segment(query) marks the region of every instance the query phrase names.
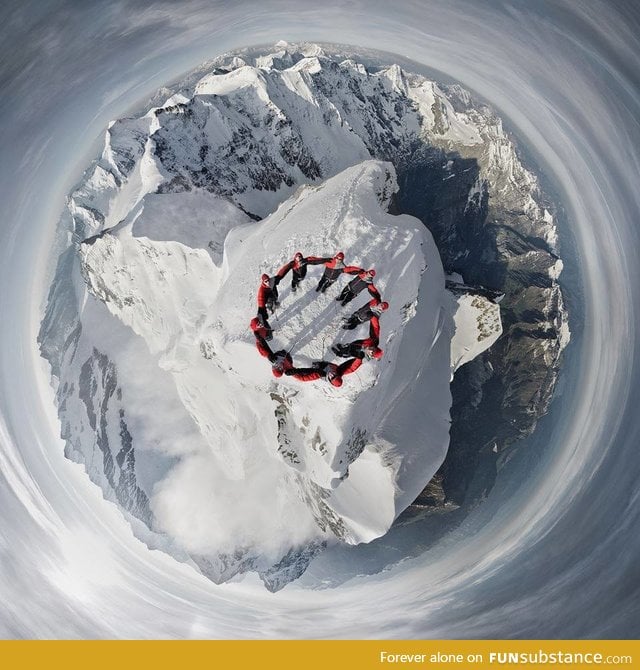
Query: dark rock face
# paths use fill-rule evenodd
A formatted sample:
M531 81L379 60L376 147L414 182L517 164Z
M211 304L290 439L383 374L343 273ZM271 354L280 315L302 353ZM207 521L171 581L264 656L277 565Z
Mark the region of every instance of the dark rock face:
M564 315L560 290L548 271L558 259L548 243L532 229L527 235L519 231L531 228L529 219L523 226L523 213L518 210L517 193L495 194L481 177L479 161L433 147L420 146L398 162L399 191L395 203L397 211L419 217L434 235L446 273L461 273L468 283L488 287L505 296L500 303L504 334L489 350L457 371L452 384L452 412L451 440L447 457L437 476L425 490L425 495L434 509L444 509L447 504L471 507L490 490L495 480L497 463L500 455L534 430L538 420L548 409L559 367L562 344L557 323ZM469 192L480 179L482 187L469 199ZM441 489L441 495L434 497L426 494L435 487ZM472 478L477 481L473 493L468 495Z
M274 593L282 589L291 582L297 579L305 572L313 558L326 548L326 542L313 542L303 547L290 549L280 560L266 568L260 566L261 561L254 556L249 550L239 550L231 554L219 554L215 557L195 554L190 555L191 560L206 577L217 584L221 584L228 581L237 575L252 571L256 571L267 589Z
M326 542L314 542L300 549L292 549L277 563L265 570L259 572L260 577L268 590L272 592L276 592L282 589L289 583L300 577L304 573L315 556L317 556L326 546Z
M132 438L127 426L122 400L122 392L118 385L116 367L107 356L94 349L93 353L82 365L79 380L78 396L85 405L90 427L94 431L97 445L103 457L103 472L120 505L134 516L151 525L151 516L148 497L137 484L135 469L135 456L132 443ZM113 421L113 413L117 413L119 430L118 434L120 442L119 447L110 443L109 426ZM114 460L112 449L118 449Z
M154 134L154 154L170 172L177 175L166 185L161 186L160 192L172 192L202 188L221 196L233 198L248 188L274 192L284 185L290 187L295 183L291 175L292 168L298 168L307 180L313 180L321 177L321 170L290 119L267 109L259 116L254 110L264 104L259 99L247 101L247 106L230 105L224 97L214 96L215 100L192 99L189 103L156 111L164 125ZM216 106L220 114L242 119L241 125L233 130L231 139L222 147L212 152L204 127L212 106ZM268 141L255 139L261 136L269 137ZM185 152L185 142L189 145Z

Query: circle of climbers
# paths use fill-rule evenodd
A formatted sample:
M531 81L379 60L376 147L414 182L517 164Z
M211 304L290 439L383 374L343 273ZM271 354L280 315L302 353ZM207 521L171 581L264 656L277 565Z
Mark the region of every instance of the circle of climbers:
M388 308L388 303L383 301L374 283L375 270L345 265L343 252L338 252L332 257L304 256L298 251L293 259L280 268L274 276L263 273L257 295L258 311L250 326L254 334L258 352L271 363L273 375L279 377L286 375L304 382L324 379L334 386L342 386L344 376L353 373L361 366L364 359L380 359L384 352L379 348L380 317ZM346 344L336 344L331 349L337 357L348 359L341 363L326 360L314 361L309 368L296 368L290 352L283 349L273 352L268 342L273 339L273 330L267 319L279 305L278 284L291 270L292 274L291 289L294 293L307 274L308 265L324 265L324 271L315 291L323 293L335 283L341 275L355 275L336 299L344 307L366 288L372 299L343 320L343 330L354 330L361 324L369 322L369 336Z

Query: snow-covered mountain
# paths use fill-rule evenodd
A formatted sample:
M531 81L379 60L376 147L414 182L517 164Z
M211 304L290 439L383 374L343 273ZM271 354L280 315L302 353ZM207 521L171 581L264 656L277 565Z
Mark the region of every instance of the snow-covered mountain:
M175 444L174 453L181 461L150 495L157 529L179 539L189 551L232 553L238 549L238 537L246 537L255 553L265 557L273 544L272 563L292 547L327 537L327 530L348 543L366 542L386 532L398 512L410 504L443 460L448 442L450 316L447 312L442 269L433 241L421 222L406 216L393 217L385 213L395 177L391 166L367 160L314 188L304 187L263 222L241 225L227 235L222 262L217 266L207 250L135 236L137 222L143 213L81 248L82 267L91 293L145 342L150 353L173 380L171 402L184 406L201 438L199 446ZM304 383L288 377L275 381L269 364L258 356L248 321L255 309L257 279L263 271L272 272L291 258L298 247L319 253L341 247L351 263L378 268L378 285L393 307L384 315L381 342L386 354L380 363L367 363L339 389L325 383ZM273 349L291 348L299 367L331 357L330 345L363 336L340 329L345 310L335 303L335 293L317 295L310 277L296 295L283 287ZM145 364L132 372L138 386L145 386ZM408 392L421 401L411 409L403 399ZM178 443L182 436L174 431L166 437ZM399 417L406 418L398 433ZM197 531L183 519L192 519Z
M502 334L499 309L482 291L447 291L440 255L469 282L484 283L469 266L474 244L485 237L477 222L487 212L489 193L500 194L502 204L519 202L521 248L545 282L532 287L541 322L559 334L541 344L552 368L567 339L557 275L562 264L555 254L555 227L551 215L537 204L537 182L522 166L500 123L484 108L478 110L460 88L447 89L393 65L379 69L317 47L277 45L271 53L224 56L191 76L179 90L162 92L141 116L114 122L108 128L104 152L72 194L62 223L72 233L54 279L40 335L41 352L51 362L67 456L82 463L107 497L145 525L133 525L140 538L198 566L209 578L222 582L241 572L256 571L272 591L295 579L327 542L363 543L383 534L401 511L411 504L444 460L449 438L449 379L456 368L483 353ZM285 377L274 380L268 363L257 354L249 328L260 274L273 272L296 252L327 256L339 248L350 263L377 267L377 283L392 307L382 317L382 361L367 362L338 389L322 381L303 383ZM275 338L302 366L326 356L332 342L355 339L340 327L342 315L332 296L313 293L313 267L300 295L283 288ZM446 212L433 221L438 246L419 219L397 214L417 157L427 146L429 158L453 156L438 166L446 173L435 195L454 184L464 192L464 210L452 225ZM475 265L498 262L486 249ZM540 241L533 252L525 248L531 235Z

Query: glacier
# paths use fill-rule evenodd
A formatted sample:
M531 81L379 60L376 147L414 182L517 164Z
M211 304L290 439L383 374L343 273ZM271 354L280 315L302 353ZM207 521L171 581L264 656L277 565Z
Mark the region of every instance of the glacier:
M450 379L460 366L476 360L502 335L500 308L482 292L446 290L445 276L460 259L469 257L476 218L487 211L488 192L501 194L504 203L517 198L521 245L503 244L516 265L526 256L548 280L530 288L542 321L565 337L535 339L548 367L555 364L567 338L557 277L562 264L554 253L555 225L551 214L538 203L536 179L523 168L499 121L483 108L479 112L459 86L447 89L395 66L369 69L355 58L330 55L317 46L281 47L254 57L247 53L221 57L193 74L178 90L161 92L142 115L113 122L107 130L104 151L69 198L61 226L69 236L51 290L39 340L43 355L50 363L67 457L82 463L108 499L119 505L142 540L194 565L217 583L254 570L273 591L299 576L318 552L335 541L356 544L380 537L421 492L443 462L449 445ZM260 272L273 272L297 251L321 256L343 250L349 262L377 267L384 297L393 306L382 318L383 361L366 364L339 389L274 378L256 352L249 326ZM417 155L426 145L463 160L464 213L468 231L402 214L398 210L406 181L414 175L400 159ZM296 359L306 364L321 357L335 338L352 337L339 331L342 314L328 296L311 296L312 275L295 301L285 288L275 337L284 348L294 343ZM442 163L446 180L459 185L455 159ZM475 265L493 261L485 248ZM534 250L527 248L527 234L537 237ZM522 265L512 275L525 281ZM479 281L472 271L458 278Z

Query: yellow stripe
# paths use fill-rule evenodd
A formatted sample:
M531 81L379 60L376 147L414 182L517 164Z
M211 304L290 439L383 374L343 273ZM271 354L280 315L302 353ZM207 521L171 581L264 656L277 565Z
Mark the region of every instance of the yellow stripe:
M491 668L640 668L640 641L464 641L160 641L0 641L0 668L9 669L61 667L67 670L104 670L184 668L192 666L209 669L262 668L325 670L357 670L403 668L456 669Z

